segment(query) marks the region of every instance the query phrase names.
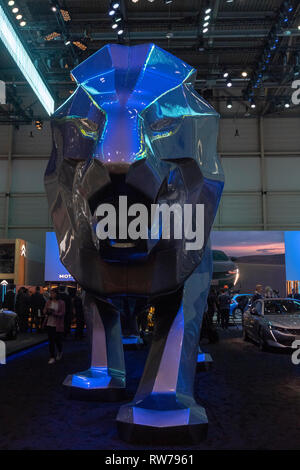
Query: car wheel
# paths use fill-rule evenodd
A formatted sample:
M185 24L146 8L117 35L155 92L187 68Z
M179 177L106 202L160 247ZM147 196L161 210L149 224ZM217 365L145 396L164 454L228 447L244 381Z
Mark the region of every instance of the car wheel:
M235 322L242 322L242 317L243 313L241 309L238 307L234 309L233 313L233 317Z
M247 329L243 328L243 336L242 336L244 341L247 342L250 340L246 330Z

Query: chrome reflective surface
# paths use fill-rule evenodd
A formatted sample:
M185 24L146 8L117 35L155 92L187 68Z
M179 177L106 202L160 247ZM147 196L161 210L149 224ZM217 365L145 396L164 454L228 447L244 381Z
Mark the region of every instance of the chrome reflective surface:
M215 110L196 93L192 84L195 74L194 69L169 53L152 44L132 46L107 45L73 70L78 87L71 97L55 112L52 122L53 136L53 150L45 175L45 183L62 262L75 279L88 291L101 296L113 296L121 293L148 296L170 292L180 287L200 262L203 250L187 251L185 237L181 240L145 240L122 247L112 245L115 240L98 241L95 230L97 222L95 211L100 203L109 202L115 206L119 196L126 195L130 203L141 202L148 206L152 203L181 204L205 204L205 245L208 239L223 187L223 174L216 151L216 147L219 117Z
M212 274L212 262L209 236L223 188L223 173L216 151L219 117L215 110L194 91L195 69L152 43L130 47L115 45L105 46L72 71L78 85L77 90L55 113L52 121L53 149L45 175L45 183L51 212L59 247L61 261L87 293L85 306L91 327L91 368L87 371L69 376L64 383L70 387L89 390L123 388L125 384L125 372L119 313L121 296L137 296L155 307L156 321L152 344L139 388L133 402L121 408L117 419L121 437L127 440L135 439L137 430L153 428L157 431L186 430L189 437L196 441L205 435L207 424L206 412L194 400L193 389L201 324ZM109 240L99 241L96 235L97 217L94 212L101 203L108 202L117 207L119 196L127 196L130 204L138 202L149 206L154 203L192 205L194 223L196 204L205 204L204 245L200 250L186 250L186 238L131 241Z

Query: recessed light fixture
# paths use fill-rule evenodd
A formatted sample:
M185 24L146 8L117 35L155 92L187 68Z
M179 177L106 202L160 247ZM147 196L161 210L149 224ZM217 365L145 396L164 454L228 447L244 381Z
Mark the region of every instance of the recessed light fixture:
M243 75L241 76L245 78L249 75L248 74L246 71L243 71L241 75Z
M227 87L230 87L228 88L232 87L232 81L228 78L226 83Z
M118 24L116 22L112 24L112 29L116 29L118 26Z
M227 101L227 105L226 105L228 109L231 109L233 107L232 100L229 98Z
M212 9L211 8L207 8L205 11L206 16L207 15L211 13Z
M15 7L12 9L13 14L14 13L18 13L19 12L19 8Z
M203 31L204 34L208 32L208 28L204 28Z
M124 31L122 28L118 30L117 33L118 35L122 35L124 32Z
M9 6L13 6L15 3L15 1L13 0L9 0L8 3Z
M285 106L284 104L285 108L290 108L290 103L289 102L285 102Z
M223 74L224 79L225 78L228 78L229 74L226 70Z
M22 15L20 14L19 13L16 17L17 20L21 20L22 19Z
M26 26L26 21L22 20L20 23L21 28L22 27Z

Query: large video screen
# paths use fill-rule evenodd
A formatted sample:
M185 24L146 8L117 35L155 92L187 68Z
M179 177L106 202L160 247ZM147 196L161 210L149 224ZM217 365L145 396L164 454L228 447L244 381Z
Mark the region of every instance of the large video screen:
M66 269L60 261L59 256L59 251L56 237L55 232L46 232L46 241L45 264L45 281L53 281L51 282L60 281L60 282L67 281L75 281L71 275Z

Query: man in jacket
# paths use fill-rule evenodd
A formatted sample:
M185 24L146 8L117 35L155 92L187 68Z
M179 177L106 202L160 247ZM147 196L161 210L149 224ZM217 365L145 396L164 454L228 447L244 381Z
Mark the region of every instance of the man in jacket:
M228 329L229 321L230 305L231 299L227 288L225 286L222 290L221 288L221 294L219 295L218 302L220 311L221 319L221 325L223 329Z

